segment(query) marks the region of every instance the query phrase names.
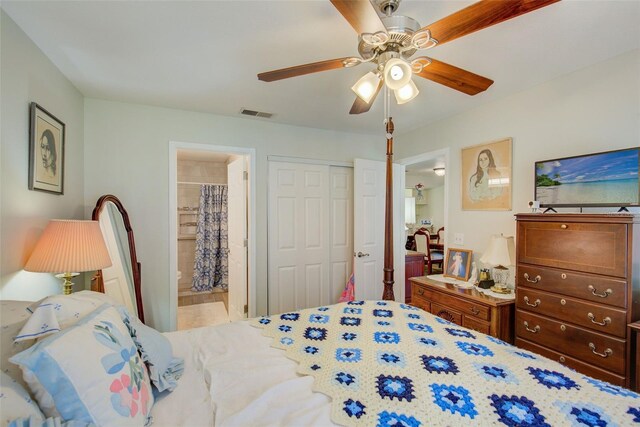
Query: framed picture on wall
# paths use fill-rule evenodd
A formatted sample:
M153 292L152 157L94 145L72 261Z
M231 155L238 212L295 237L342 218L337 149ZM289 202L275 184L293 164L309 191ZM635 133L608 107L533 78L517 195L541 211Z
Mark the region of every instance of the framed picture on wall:
M511 210L512 168L512 138L505 139L474 146L463 148L461 157L462 171L462 210Z
M466 281L469 279L472 255L472 251L463 249L449 248L447 251L447 255L445 261L444 276L454 278L459 280Z
M62 195L64 182L64 158L65 124L33 101L30 105L29 152L29 189L48 192Z

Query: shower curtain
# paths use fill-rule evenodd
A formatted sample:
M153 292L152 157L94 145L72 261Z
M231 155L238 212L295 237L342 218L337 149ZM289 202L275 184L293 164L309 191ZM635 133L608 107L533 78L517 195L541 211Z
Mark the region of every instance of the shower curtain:
M196 235L196 248L193 280L191 289L196 292L211 291L216 287L226 290L228 286L228 239L227 204L227 185L201 185L200 199Z

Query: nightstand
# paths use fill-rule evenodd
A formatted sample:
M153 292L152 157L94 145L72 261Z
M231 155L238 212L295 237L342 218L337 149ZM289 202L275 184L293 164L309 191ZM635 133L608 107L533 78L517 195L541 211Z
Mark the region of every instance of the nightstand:
M630 360L634 361L636 362L631 364L631 383L630 385L631 389L637 392L640 391L640 321L628 325L628 334L631 344L630 348L631 350Z
M487 295L474 289L462 289L450 283L436 281L425 276L410 278L412 293L411 304L440 317L464 327L493 336L509 343L514 343L514 314L515 300L497 298Z

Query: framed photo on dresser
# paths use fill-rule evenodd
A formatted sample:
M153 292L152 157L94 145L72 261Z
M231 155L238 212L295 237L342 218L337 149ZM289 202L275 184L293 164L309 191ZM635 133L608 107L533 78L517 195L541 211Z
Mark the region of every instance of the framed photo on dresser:
M472 255L472 250L449 248L447 251L446 261L444 269L444 276L454 278L459 280L466 281L469 279Z

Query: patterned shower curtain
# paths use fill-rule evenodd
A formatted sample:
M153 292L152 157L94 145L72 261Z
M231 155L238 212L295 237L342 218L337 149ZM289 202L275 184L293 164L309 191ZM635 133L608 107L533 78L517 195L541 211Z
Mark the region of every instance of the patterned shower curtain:
M227 206L227 185L201 185L197 230L196 228L196 248L192 291L212 291L215 286L226 290L228 286L228 229Z

